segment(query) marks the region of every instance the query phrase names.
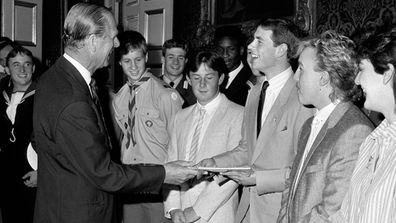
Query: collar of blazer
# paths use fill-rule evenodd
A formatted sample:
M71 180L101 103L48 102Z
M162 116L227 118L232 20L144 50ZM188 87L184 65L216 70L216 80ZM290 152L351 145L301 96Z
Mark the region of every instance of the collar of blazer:
M352 102L340 102L333 111L328 118L319 132L308 154L304 161L303 166L301 170L303 172L307 168L308 162L315 151L326 135L328 131L332 129L340 120L344 115L348 109L352 106ZM298 171L298 167L300 164L305 147L310 134L311 128L311 124L313 120L313 117L310 117L305 123L301 130L302 134L300 136L300 140L298 144L298 151L295 159L299 161L296 167L297 167L296 171ZM298 178L294 177L294 179L291 185L291 201L294 197L295 193L297 187L296 186L303 175L301 173ZM294 173L294 176L296 176L297 173Z
M74 83L72 84L77 83L80 85L79 90L80 88L89 99L91 96L89 88L87 84L84 79L80 73L65 57L61 56L58 60L58 61L55 65L57 70L60 70L60 73L66 73L64 74L68 76L66 78L68 79L73 78L69 81L71 81Z
M250 134L250 139L254 148L253 155L252 154L251 164L255 163L254 162L264 150L266 148L266 144L270 141L274 131L275 132L280 119L286 110L288 110L287 106L288 102L291 97L295 97L296 91L296 83L293 79L293 77L290 77L280 92L278 96L268 114L265 121L264 121L262 129L258 137L256 137L257 113L257 107L253 105L251 109L255 109L249 113L252 114L251 123L247 123L250 128L254 125L254 134ZM256 101L255 99L254 104L258 104L259 97L257 96Z

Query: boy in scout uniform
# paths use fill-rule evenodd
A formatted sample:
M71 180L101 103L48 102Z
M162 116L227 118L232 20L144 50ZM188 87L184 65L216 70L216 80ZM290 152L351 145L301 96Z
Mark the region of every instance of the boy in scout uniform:
M183 102L177 91L172 88L164 82L153 75L146 69L147 53L147 45L145 39L140 33L133 31L127 31L119 35L120 45L118 50L119 62L128 80L115 96L112 105L114 113L114 117L122 133L121 152L121 159L122 163L127 164L148 163L153 164L164 164L167 154L167 148L169 137L167 130L170 122L176 112L181 109ZM162 195L142 194L138 194L128 200L124 199L123 212L123 222L128 223L132 222L136 223L145 222L170 222L164 217L163 200Z

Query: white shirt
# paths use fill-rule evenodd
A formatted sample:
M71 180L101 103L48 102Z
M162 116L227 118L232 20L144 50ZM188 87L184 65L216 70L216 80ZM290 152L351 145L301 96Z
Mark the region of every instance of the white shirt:
M65 52L63 55L65 58L67 60L77 69L82 76L86 83L88 87L91 91L90 92L92 95L92 89L90 89L91 75L91 73L80 63L76 60L67 54Z
M283 88L287 81L293 74L291 67L289 67L284 71L272 78L272 79L268 80L269 85L266 91L262 114L261 125L264 123L267 116L278 96L282 88ZM264 82L264 80L261 84L261 88Z
M15 120L17 108L21 101L25 92L16 92L11 94L11 99L6 110L6 113L12 124L16 123L15 122Z
M238 73L242 70L244 66L242 62L241 62L239 66L235 69L233 71L229 72L228 76L228 80L227 84L225 88L228 89L228 88L231 84L232 82L236 77Z
M195 106L194 111L193 123L197 123L197 119L199 118L199 110L204 108L205 112L203 123L199 136L199 139L198 148L200 148L204 135L209 124L221 101L223 97L226 97L221 93L219 93L214 99L204 106L203 106L198 102L193 106ZM190 160L190 154L191 144L195 129L193 125L188 135L188 138L186 148L186 159L184 160ZM198 152L199 154L199 149Z

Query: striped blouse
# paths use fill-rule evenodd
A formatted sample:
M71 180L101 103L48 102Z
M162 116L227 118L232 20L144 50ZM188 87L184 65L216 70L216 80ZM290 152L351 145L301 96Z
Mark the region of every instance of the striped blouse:
M330 218L331 222L370 223L392 223L396 222L396 139L396 122L390 123L385 119L366 139L360 148L360 154L354 171L352 176L349 190L342 204L341 209Z

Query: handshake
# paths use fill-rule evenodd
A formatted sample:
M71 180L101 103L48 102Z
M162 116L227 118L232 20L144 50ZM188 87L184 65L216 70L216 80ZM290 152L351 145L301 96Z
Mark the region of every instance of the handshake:
M169 184L179 185L195 177L200 178L202 175L207 174L202 171L200 171L196 168L199 166L212 166L215 162L208 164L205 162L212 159L207 159L202 161L198 164L194 164L193 162L189 161L184 161L180 160L166 163L164 166L166 173L164 183Z

